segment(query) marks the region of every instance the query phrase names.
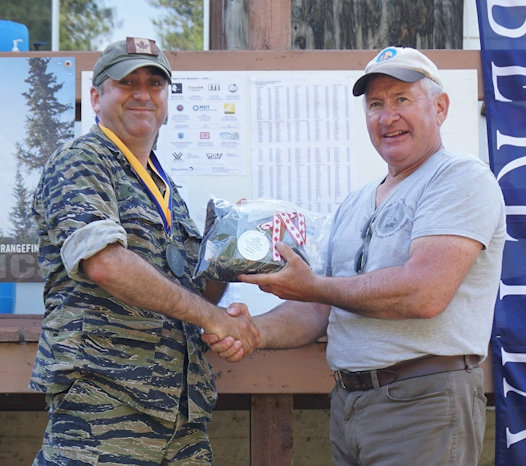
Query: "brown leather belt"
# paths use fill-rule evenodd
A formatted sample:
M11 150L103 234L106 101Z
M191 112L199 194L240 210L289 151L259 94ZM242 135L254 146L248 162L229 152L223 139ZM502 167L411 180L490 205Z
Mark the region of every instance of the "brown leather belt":
M348 391L367 390L380 387L393 382L412 378L422 376L445 372L461 370L470 370L478 366L479 357L475 355L466 355L464 356L428 356L396 364L383 369L364 371L351 372L346 370L339 370L335 372L335 378L341 387Z

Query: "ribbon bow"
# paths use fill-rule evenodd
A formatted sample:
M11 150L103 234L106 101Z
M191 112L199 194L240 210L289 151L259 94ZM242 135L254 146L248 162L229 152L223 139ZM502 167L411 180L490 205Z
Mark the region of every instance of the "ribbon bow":
M288 230L290 235L298 245L304 245L306 242L306 231L304 215L298 212L287 213L283 211L279 211L275 214L274 214L272 219L259 225L260 230L272 230L271 234L272 240L272 261L280 261L281 257L276 248L276 243L281 240L284 230Z

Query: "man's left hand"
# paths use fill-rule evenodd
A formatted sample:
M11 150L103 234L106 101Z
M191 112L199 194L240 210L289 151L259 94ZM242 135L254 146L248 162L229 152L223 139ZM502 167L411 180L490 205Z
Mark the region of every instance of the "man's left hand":
M258 285L261 290L273 294L282 299L299 301L316 302L315 289L316 276L302 258L283 242L278 242L276 246L279 253L286 262L285 267L278 272L263 274L241 274L237 276L242 282L254 284Z

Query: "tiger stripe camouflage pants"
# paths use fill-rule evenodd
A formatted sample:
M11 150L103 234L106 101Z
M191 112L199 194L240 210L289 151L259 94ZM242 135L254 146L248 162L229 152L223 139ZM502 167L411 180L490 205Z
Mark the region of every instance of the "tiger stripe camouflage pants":
M78 379L66 393L48 396L49 421L44 434L43 444L34 461L32 466L49 465L60 466L73 465L77 466L110 465L209 465L213 464L206 423L190 423L181 414L175 423L147 415L132 408L88 381Z

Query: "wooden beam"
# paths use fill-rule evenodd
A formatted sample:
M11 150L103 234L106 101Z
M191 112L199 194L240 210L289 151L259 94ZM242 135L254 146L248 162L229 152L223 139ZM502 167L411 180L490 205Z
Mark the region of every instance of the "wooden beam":
M36 354L37 347L37 343L0 343L0 394L7 393L35 393L28 386Z
M229 51L220 51L216 50L195 52L183 51L167 51L167 57L174 71L194 71L279 70L363 70L370 59L374 57L376 51L354 50L317 50L301 51L295 50L279 51L269 50L249 51L245 50ZM476 50L424 50L423 52L433 60L439 69L476 69L478 76L478 100L483 100L483 90L480 51ZM75 57L76 89L76 99L80 102L81 92L81 71L91 71L100 52L0 52L0 57Z
M249 50L285 50L291 48L291 4L290 0L249 0L248 11L249 39Z
M210 0L209 4L210 6L210 27L209 50L221 50L225 49L225 39L223 27L223 17L224 13L223 4L223 0Z
M207 355L215 370L219 399L225 398L216 409L247 409L247 396L250 396L250 442L251 464L262 466L289 466L293 464L293 412L294 408L328 408L328 395L334 384L331 371L325 360L326 341L322 341L292 350L257 350L243 361L234 364L226 362L210 351ZM11 339L11 335L35 341L41 324L42 315L0 316L0 337L5 330L5 342L0 344L0 408L12 410L41 410L44 406L44 396L28 389L37 346L36 342L21 341L17 343ZM493 391L491 372L491 358L484 361L486 393ZM315 402L310 394L319 394ZM301 394L308 397L301 402Z
M334 385L334 379L331 371L326 361L326 342L319 342L314 344L291 350L257 350L240 362L233 364L225 361L212 352L208 352L207 356L213 367L216 375L216 383L218 392L231 394L238 393L265 394L316 394L329 393Z
M334 383L332 373L325 360L326 343L322 342L291 350L258 350L241 362L234 364L225 361L212 352L206 353L215 371L217 389L219 393L232 394L328 394ZM23 394L34 393L28 386L37 349L37 342L17 342L13 341L0 343L0 394L19 393ZM18 327L5 325L0 318L0 336L4 331L8 336L15 333L18 338L21 333Z
M261 466L289 466L293 464L293 395L258 395L252 397L250 416L250 430L251 464Z
M207 356L214 369L218 393L227 394L328 394L334 386L332 373L326 361L326 341L319 342L299 348L287 350L257 350L242 361L234 364L227 362L212 352L208 352ZM5 332L3 341L0 345L0 394L19 393L33 393L28 387L37 348L37 342L43 315L0 315L0 339ZM484 387L486 394L494 391L492 376L492 366L491 351L482 365L485 373ZM16 342L12 335L16 335L21 341Z

